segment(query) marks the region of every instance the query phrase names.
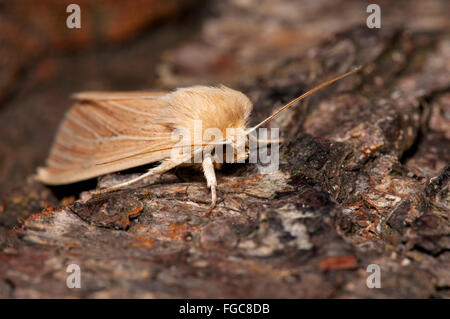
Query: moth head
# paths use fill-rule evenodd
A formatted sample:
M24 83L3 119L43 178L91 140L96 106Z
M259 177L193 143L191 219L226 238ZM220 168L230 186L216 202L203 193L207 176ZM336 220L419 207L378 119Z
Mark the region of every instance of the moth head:
M244 127L239 127L231 130L227 130L227 140L229 143L230 147L233 152L233 162L244 162L248 158L249 152L249 146L248 137L246 134Z

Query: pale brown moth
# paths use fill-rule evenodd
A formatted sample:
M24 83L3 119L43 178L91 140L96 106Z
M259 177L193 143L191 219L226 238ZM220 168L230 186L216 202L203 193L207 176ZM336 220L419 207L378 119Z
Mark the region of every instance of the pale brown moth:
M97 194L119 189L137 182L151 175L162 174L177 166L190 161L192 156L201 152L203 156L202 167L212 198L210 211L215 207L217 199L216 192L217 183L214 169L221 166L215 162L214 153L215 146L228 144L234 149L242 148L242 136L233 136L220 141L212 140L197 144L188 139L185 144L194 151L185 156L173 157L170 152L179 144L172 138L174 130L185 129L191 130L192 136L200 132L194 132L194 122L199 120L203 123L202 130L209 128L218 128L225 134L226 128L238 128L245 137L297 102L318 90L357 71L360 66L351 71L336 77L313 88L287 104L257 125L248 129L247 124L252 108L252 102L242 93L224 86L217 87L195 86L176 90L172 92L84 92L73 95L74 105L70 108L60 126L46 163L46 167L38 168L36 178L47 185L69 184L106 174L155 162L161 163L138 177L108 188L95 192ZM248 149L243 156L248 157Z

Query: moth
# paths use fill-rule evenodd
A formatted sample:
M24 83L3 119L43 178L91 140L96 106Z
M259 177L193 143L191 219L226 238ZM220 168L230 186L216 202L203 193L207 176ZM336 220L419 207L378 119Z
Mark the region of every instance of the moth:
M73 95L74 105L69 109L60 125L45 166L38 168L36 178L44 184L53 185L68 184L155 162L159 164L139 176L105 189L97 190L94 194L104 193L131 185L151 175L162 174L180 165L187 163L200 153L203 155L201 164L211 195L210 213L217 203L215 168L219 168L221 163L216 156L215 149L218 145L228 145L237 150L245 150L238 157L248 158L247 137L258 128L264 125L279 114L299 101L320 89L359 70L358 67L350 71L318 85L285 105L254 127L248 128L248 122L253 106L248 97L240 92L224 86L217 87L195 86L178 89L172 92L82 92ZM203 140L198 144L191 136L202 135L208 128L216 128L226 136L226 130L232 128L236 129L237 134L220 139ZM176 130L187 130L189 138L173 139ZM176 148L187 148L191 150L183 155L173 155ZM196 128L196 121L202 121L201 129ZM268 140L264 143L278 142ZM236 157L231 160L236 161Z

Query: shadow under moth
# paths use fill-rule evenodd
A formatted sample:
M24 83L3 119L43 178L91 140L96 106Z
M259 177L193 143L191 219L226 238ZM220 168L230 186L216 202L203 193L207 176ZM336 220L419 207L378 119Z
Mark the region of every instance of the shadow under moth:
M219 157L216 151L217 147L228 146L237 151L231 161L232 163L249 157L248 138L256 139L251 133L297 102L320 89L359 70L359 67L321 84L303 94L285 105L254 127L246 128L253 107L249 98L242 93L224 86L217 87L195 86L178 89L172 92L84 92L73 95L74 105L69 109L61 123L45 166L37 169L37 180L49 185L58 185L69 184L158 161L158 165L136 178L131 179L108 188L97 190L94 194L104 193L122 188L137 182L151 175L162 174L182 164L191 163L193 158L202 154L201 164L212 198L209 213L217 203L215 168L220 168L223 159ZM221 134L201 139L200 143L193 137L198 136L205 137L205 131L213 128ZM261 143L274 143L279 141L257 140ZM234 134L226 134L228 129L233 129ZM200 128L196 124L199 120L202 124ZM173 151L183 149L182 154ZM181 130L189 134L178 134ZM230 162L228 156L226 162Z

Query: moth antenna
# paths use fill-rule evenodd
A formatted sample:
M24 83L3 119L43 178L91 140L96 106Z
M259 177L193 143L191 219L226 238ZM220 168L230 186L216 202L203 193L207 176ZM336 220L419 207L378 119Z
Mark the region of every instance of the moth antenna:
M258 128L265 124L281 113L283 111L295 104L297 102L305 98L315 92L337 81L354 73L358 71L363 67L361 66L357 66L352 70L348 72L338 76L332 79L320 84L312 89L301 95L288 103L282 107L277 111L267 118L255 126L251 128L246 131L245 135L248 135L254 131Z

